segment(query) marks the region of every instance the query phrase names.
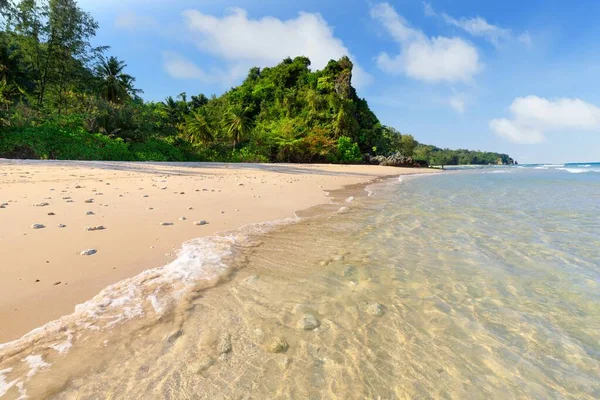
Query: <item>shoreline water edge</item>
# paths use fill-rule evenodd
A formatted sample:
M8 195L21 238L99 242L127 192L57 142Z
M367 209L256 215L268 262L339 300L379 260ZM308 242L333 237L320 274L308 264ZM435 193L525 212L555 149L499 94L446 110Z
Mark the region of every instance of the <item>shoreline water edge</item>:
M198 280L198 271L213 268L215 277L222 266L215 260L200 261L202 251L215 252L215 247L226 247L237 234L245 235L310 214L312 208L332 202L337 192L343 193L362 188L380 179L398 175L430 173L431 171L393 167L266 164L160 163L58 162L0 160L0 194L4 212L1 256L9 270L5 277L0 304L0 352L31 336L35 336L50 325L60 326L59 320L72 316L69 308L80 316L93 305L106 308L99 299L118 284L147 275L175 274L174 280ZM74 247L61 261L60 244L77 241L77 237L98 234L106 234L98 248ZM105 261L112 267L86 275L85 264L103 253L114 253ZM54 292L48 292L41 282L54 280L33 278L46 275L52 268L70 276L66 282L54 281L50 285ZM42 239L30 237L39 232L54 230L58 236L77 224L85 227L65 238L46 235ZM121 202L113 211L110 203L137 194L151 206L140 207L137 197L131 207ZM167 195L149 202L151 188L166 193L169 185L177 188L170 200ZM258 180L263 185L273 184L278 190L274 195L251 186ZM158 217L152 227L143 211L149 214L158 210L173 216ZM186 189L190 193L210 194L218 199L184 199ZM80 283L82 288L62 299L59 290ZM132 233L143 236L159 236L145 241L153 246L144 247ZM188 272L180 270L178 263L189 263L192 258L197 262ZM251 210L239 210L250 197L263 208L252 204ZM197 220L176 214L194 214L200 208L203 219ZM182 232L174 232L168 228L176 223L187 225ZM106 276L108 271L124 270L114 277ZM99 253L88 256L82 255L88 249ZM132 306L131 316L143 312ZM241 188L256 194L237 194ZM75 264L72 269L66 268L61 263ZM139 232L135 227L141 225L146 232ZM29 287L17 294L20 285ZM54 227L44 221L60 222ZM236 213L232 218L226 218L225 213ZM119 185L114 193L107 193L111 188ZM102 283L91 283L89 279L99 279ZM34 264L40 265L44 269L39 272ZM161 207L181 210L163 211ZM43 228L35 229L38 220ZM71 215L61 216L63 209ZM82 211L97 208L101 211ZM205 268L210 261L216 264ZM98 221L104 224L92 226Z

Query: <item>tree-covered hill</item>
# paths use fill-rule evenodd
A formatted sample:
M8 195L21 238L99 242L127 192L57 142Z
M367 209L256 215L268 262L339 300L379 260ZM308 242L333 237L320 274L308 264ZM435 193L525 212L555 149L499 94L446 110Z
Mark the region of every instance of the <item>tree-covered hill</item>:
M247 161L268 162L324 162L355 163L368 159L367 155L389 155L395 153L433 164L513 162L506 154L443 150L420 144L410 135L401 134L395 129L382 125L365 100L359 97L352 84L352 62L346 57L331 61L322 71L310 71L310 59L304 57L288 58L272 68L252 68L243 83L220 96L188 95L183 93L159 103L143 101L134 78L126 72L127 65L122 61L106 55L109 47L92 47L90 43L99 27L93 17L79 8L75 0L0 1L0 157L20 157L50 159Z

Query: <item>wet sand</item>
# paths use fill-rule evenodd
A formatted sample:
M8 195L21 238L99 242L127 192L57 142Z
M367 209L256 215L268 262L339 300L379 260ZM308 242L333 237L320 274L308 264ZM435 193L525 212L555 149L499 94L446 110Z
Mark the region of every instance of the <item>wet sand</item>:
M371 166L221 164L205 163L41 162L0 160L0 296L0 344L16 339L29 331L61 316L72 312L75 306L93 297L104 287L149 269L163 265L175 259L177 249L188 240L238 228L247 224L292 217L296 211L329 202L328 192L349 185L369 182L379 177L433 172L426 170ZM96 250L94 255L80 255L85 250Z

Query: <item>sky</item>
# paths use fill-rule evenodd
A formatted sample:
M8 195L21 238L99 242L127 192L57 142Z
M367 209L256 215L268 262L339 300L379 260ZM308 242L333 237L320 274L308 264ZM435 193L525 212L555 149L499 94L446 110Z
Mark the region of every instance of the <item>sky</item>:
M364 97L383 124L413 135L421 142L442 147L495 151L509 154L521 163L551 163L600 161L600 52L598 47L600 2L596 0L541 0L492 2L476 0L390 0L386 2L371 0L79 0L80 7L91 13L100 25L94 44L112 46L107 53L127 62L127 72L135 77L145 100L158 101L180 93L218 95L242 82L250 66L266 67L275 65L285 58L303 55L311 59L313 69L321 69L329 60L348 55L354 63L353 83L360 97Z

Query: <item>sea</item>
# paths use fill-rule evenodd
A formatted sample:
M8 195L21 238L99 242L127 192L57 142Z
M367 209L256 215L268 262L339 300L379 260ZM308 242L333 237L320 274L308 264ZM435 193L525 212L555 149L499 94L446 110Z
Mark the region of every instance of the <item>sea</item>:
M455 168L440 174L394 178L332 192L330 203L299 212L296 218L254 225L184 244L175 262L114 285L64 317L0 347L0 399L522 399L600 399L600 163L583 163Z

